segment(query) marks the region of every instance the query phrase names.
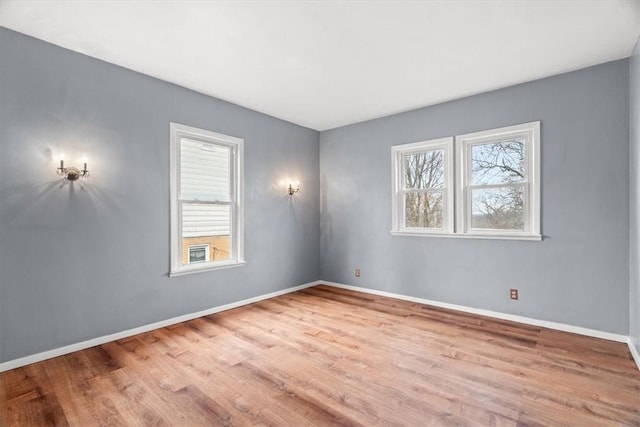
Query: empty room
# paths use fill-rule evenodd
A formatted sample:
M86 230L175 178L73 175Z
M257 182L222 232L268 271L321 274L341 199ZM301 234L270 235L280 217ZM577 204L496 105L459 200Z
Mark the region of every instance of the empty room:
M640 0L280 1L0 0L0 426L49 426L640 426Z

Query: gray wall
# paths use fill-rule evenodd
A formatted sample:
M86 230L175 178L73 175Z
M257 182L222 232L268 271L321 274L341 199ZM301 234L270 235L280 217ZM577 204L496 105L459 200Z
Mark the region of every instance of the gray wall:
M640 154L640 68L637 48L630 64L623 60L406 113L319 133L0 28L0 362L316 280L317 278L624 334L630 329L637 346L640 341L640 266L638 262L640 190L638 186ZM543 242L529 242L390 236L390 149L392 145L532 121L542 120L542 218ZM245 138L246 266L168 279L169 262L168 123L173 121ZM86 183L63 183L54 175L59 151L64 151L70 162L87 153L93 177ZM278 184L287 175L300 178L302 190L292 200ZM509 301L508 288L520 288L520 301ZM362 268L362 278L353 277L353 269ZM629 111L628 81L631 85L631 117ZM631 157L627 160L631 128ZM629 211L632 218L629 241Z
M630 128L630 154L629 159L630 167L630 267L629 318L629 334L632 343L640 353L640 40L636 45L630 60Z
M626 59L409 112L323 132L320 137L321 233L321 275L323 279L413 296L623 334L628 333L629 259L628 61ZM399 144L506 126L541 119L542 137L542 242L483 240L391 236L391 145ZM509 301L508 288L520 288L520 301ZM354 278L354 268L362 268L362 277Z
M319 276L319 133L258 113L0 28L0 361L4 361L316 280ZM169 255L169 121L191 125L245 139L245 174L246 266L168 279ZM88 182L69 185L56 177L57 155L62 149L71 161L87 153L92 177ZM287 175L300 178L301 192L291 199L277 183Z

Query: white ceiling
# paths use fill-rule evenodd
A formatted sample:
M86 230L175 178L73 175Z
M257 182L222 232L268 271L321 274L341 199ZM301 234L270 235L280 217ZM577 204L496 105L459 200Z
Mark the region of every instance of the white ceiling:
M323 130L433 104L629 56L640 31L640 0L566 1L248 1L38 1L0 0L0 25L97 58L314 129Z

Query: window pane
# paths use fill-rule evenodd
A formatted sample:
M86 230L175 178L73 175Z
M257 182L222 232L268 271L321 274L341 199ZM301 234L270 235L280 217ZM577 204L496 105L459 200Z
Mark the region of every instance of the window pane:
M511 187L484 189L475 189L471 190L472 202L472 210L471 227L475 229L493 229L516 230L524 230L524 186L518 186L516 187Z
M220 205L189 203L183 203L182 208L183 230L182 228L183 243L182 241L183 264L189 264L189 246L200 245L209 245L209 261L230 260L230 251L231 209L229 205Z
M439 229L443 228L443 192L420 192L418 193L411 193L405 194L405 227L431 228Z
M444 150L434 150L420 153L407 154L403 155L404 171L405 176L404 179L406 189L417 189L440 188L444 187Z
M495 143L471 145L472 185L511 183L524 181L525 175L525 142L524 138L515 138Z
M203 246L189 247L189 263L205 262L209 260L206 257L207 250L207 246L205 245Z
M183 138L180 143L180 194L183 199L210 201L230 201L230 147Z

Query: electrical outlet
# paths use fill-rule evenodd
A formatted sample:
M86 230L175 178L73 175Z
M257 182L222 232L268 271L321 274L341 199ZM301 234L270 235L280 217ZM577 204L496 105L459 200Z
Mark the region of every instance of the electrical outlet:
M361 275L360 269L358 268L356 268L355 271L355 277L360 277Z
M518 300L518 289L510 289L510 298L513 300Z

